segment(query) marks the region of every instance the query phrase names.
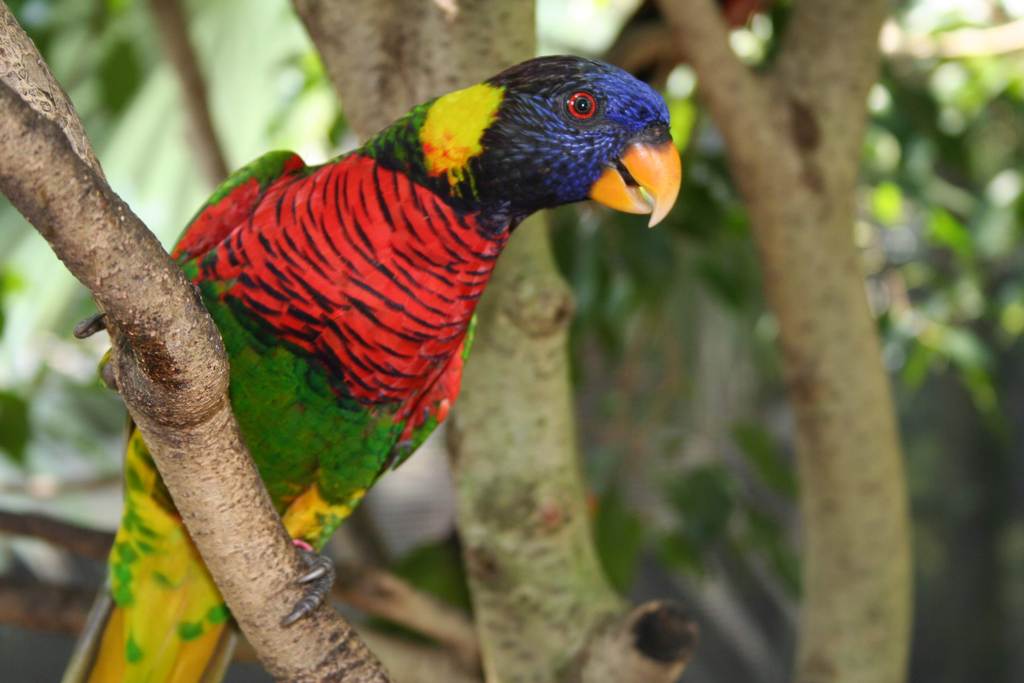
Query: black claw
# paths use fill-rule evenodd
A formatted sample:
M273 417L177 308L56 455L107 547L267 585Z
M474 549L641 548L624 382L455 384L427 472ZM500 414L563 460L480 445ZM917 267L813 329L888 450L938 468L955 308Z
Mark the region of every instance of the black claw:
M321 557L324 564L319 564L314 567L309 572L297 579L296 583L303 584L310 583L327 575L330 570L330 561ZM325 563L328 566L324 566Z
M313 612L319 606L319 602L311 595L307 595L297 603L292 612L281 621L283 626L289 626Z
M288 626L310 614L314 611L323 603L330 591L335 579L335 572L333 564L330 559L315 552L299 547L299 551L307 565L309 571L298 578L295 582L307 588L303 598L295 605L293 609L281 622L283 626Z
M81 321L74 327L73 332L74 336L79 339L84 339L90 337L100 331L106 329L105 318L105 313L99 312Z

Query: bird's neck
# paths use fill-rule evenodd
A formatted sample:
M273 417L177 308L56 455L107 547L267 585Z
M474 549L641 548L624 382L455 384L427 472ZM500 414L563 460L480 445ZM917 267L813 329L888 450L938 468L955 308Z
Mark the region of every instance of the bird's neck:
M484 133L494 120L504 96L504 88L482 83L443 96L418 106L373 137L359 151L374 159L384 167L404 174L411 180L426 187L462 215L474 215L482 227L491 233L506 232L517 225L522 218L507 201L493 198L494 193L487 191L493 179L480 177L481 160L484 153L482 142Z

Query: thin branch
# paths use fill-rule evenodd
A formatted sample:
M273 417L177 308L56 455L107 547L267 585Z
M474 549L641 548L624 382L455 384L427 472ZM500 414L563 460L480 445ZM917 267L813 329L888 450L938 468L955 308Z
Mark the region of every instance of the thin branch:
M730 48L728 28L719 9L712 0L659 0L659 5L674 34L680 50L697 73L699 80L699 94L713 113L724 136L728 137L731 131L748 131L744 144L730 145L730 153L735 163L743 168L757 163L761 150L775 146L776 138L773 127L763 125L765 116L770 117L777 108L773 103L766 84L745 65Z
M93 593L79 587L16 581L0 578L0 623L39 632L75 635L83 629L89 615ZM358 632L402 683L480 683L480 678L474 675L452 654L440 649L391 636L362 626ZM250 662L258 658L248 641L242 640L234 655L235 661Z
M193 46L189 38L186 16L179 0L150 0L150 7L166 53L175 70L182 88L183 100L187 109L196 144L194 146L200 161L211 183L216 186L228 176L229 170L211 116L206 87Z
M403 683L483 683L482 677L476 673L477 667L467 668L464 662L450 652L432 646L415 643L366 628L360 628L359 632L373 651L379 655L396 681Z
M350 563L338 565L336 582L333 591L334 598L371 616L385 619L435 640L450 649L464 666L471 669L479 667L479 652L474 627L463 614L428 594L420 591L401 578L382 569ZM83 526L45 515L0 511L0 533L36 538L83 557L105 561L113 542L113 534Z
M113 537L111 533L64 522L49 516L27 513L15 513L7 511L0 511L0 532L39 539L80 556L102 561L106 560L113 542Z
M12 625L36 631L77 635L85 625L94 595L93 591L86 590L80 587L62 586L0 578L0 624Z
M1024 51L1024 19L984 28L962 28L931 35L910 34L904 31L896 20L890 19L883 25L879 42L882 52L889 57L907 57L915 59L957 59L1004 55Z
M107 316L115 351L114 368L120 393L146 441L190 533L239 624L272 674L284 680L323 679L349 672L352 681L387 681L385 673L348 625L328 607L286 630L279 623L302 594L294 579L303 569L242 442L227 397L227 362L219 334L192 287L146 227L78 155L59 126L36 113L14 90L4 83L0 87L0 188L46 239L74 276L90 289Z
M386 619L427 636L450 648L465 666L473 668L478 667L480 657L476 634L473 624L460 612L430 595L418 590L404 580L388 572L375 568L350 564L339 566L334 596L343 602L368 614Z
M669 74L678 64L686 62L686 58L678 46L673 33L669 27L660 22L645 21L626 26L605 54L603 59L633 74L649 74L647 79L654 85L662 85Z
M86 492L100 490L121 485L124 478L119 474L101 475L94 478L88 478L65 480L59 480L46 476L38 477L30 476L20 481L16 481L0 484L0 494L15 494L28 496L35 499L49 499L61 494Z

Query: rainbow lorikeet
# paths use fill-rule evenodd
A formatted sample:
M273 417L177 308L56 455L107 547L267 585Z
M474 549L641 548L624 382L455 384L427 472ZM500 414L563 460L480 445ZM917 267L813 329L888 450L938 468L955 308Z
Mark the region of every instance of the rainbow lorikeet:
M197 287L222 336L230 359L230 399L246 443L290 535L318 549L385 470L405 460L443 419L458 393L463 361L469 349L474 310L511 231L535 210L591 198L625 212L652 213L651 225L663 219L676 199L680 180L680 158L670 139L668 108L655 90L615 67L575 57L544 57L519 64L486 81L419 105L356 150L322 165L308 166L295 153L271 152L229 177L192 220L171 253ZM129 437L125 465L125 509L109 560L112 607L91 635L84 638L65 680L176 682L218 680L225 658L220 655L230 640L227 609L188 536L138 431Z

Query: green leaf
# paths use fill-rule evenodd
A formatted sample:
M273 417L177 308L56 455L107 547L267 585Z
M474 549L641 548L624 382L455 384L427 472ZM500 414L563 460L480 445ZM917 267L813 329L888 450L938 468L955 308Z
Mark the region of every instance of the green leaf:
M26 449L28 443L30 430L29 415L29 405L24 399L10 392L0 392L0 449L18 464L24 464Z
M617 491L612 490L600 500L594 526L594 531L596 546L607 576L614 587L621 592L626 592L631 584L644 539L644 525L638 516L628 509Z
M970 233L954 216L944 209L936 208L931 211L927 221L928 236L934 243L950 248L959 256L966 259L973 257L973 245Z
M691 99L673 99L668 104L670 115L670 132L675 145L681 150L687 147L697 119L697 109Z
M131 101L133 96L142 84L143 72L134 44L126 40L122 40L115 43L106 53L100 66L100 85L103 102L110 112L116 114L122 111Z
M886 226L894 226L903 218L903 194L899 186L892 182L886 181L876 186L871 195L872 211L879 222Z
M798 596L800 592L801 580L799 559L787 540L782 526L775 518L751 506L745 506L747 527L746 542L763 556L791 595Z
M921 341L927 344L951 361L964 369L986 368L992 365L991 353L982 340L974 332L967 328L947 326L935 324L928 329L921 337Z
M684 573L700 575L704 575L704 567L700 552L694 544L684 537L675 535L670 535L662 538L658 548L658 554L662 561L680 571Z
M748 277L749 273L745 273L735 268L728 268L709 258L702 258L697 261L695 269L702 281L708 288L712 294L719 298L722 303L734 310L742 310L748 305L753 295L754 285Z
M934 364L937 355L934 349L924 344L913 344L909 350L909 354L901 372L902 379L909 389L915 390L920 388Z
M699 549L707 548L724 538L734 507L735 492L733 479L722 465L709 464L695 468L669 486L669 497L680 517L681 533Z
M775 492L790 499L796 498L797 484L792 466L783 451L769 433L758 425L750 423L736 425L733 431L733 437L746 459L755 470L762 482Z

